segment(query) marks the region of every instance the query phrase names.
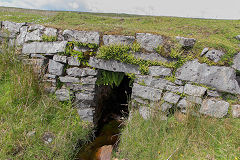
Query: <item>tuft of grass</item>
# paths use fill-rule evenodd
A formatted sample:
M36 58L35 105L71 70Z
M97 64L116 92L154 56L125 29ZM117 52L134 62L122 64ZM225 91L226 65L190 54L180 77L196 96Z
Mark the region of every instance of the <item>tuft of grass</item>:
M188 113L186 115L176 111L175 114L168 117L168 120L162 120L160 113L157 112L155 116L151 116L148 120L144 120L139 114L138 111L133 111L131 121L126 122L126 127L123 129L118 150L114 155L115 157L119 158L145 160L165 160L169 158L171 160L177 159L181 160L200 159L239 159L240 148L240 140L239 130L240 120L231 118L219 119L207 117L197 114L193 115Z
M92 131L91 125L82 121L79 117L75 109L72 108L71 103L60 103L52 96L44 94L41 84L38 81L38 76L34 73L30 65L24 65L15 55L15 51L7 47L3 47L3 53L0 54L0 131L0 155L1 159L73 159L76 153L75 152L79 140L88 141L88 136ZM43 140L43 136L47 133L53 134L53 141L47 145Z

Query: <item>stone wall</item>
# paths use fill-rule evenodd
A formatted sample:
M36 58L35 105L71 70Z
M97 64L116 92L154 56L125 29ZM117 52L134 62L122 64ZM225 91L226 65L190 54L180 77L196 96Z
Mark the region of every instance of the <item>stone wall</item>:
M145 52L143 53L134 53L134 57L146 60L163 61L161 62L172 61L157 54L154 49L163 44L165 40L164 36L147 33L138 33L134 36L112 35L103 35L97 32L89 31L63 30L64 31L35 24L25 23L17 23L5 21L0 24L1 29L0 34L0 40L3 41L7 40L10 46L14 45L21 49L21 56L26 63L33 64L35 71L44 76L43 80L46 85L46 91L50 93L54 93L60 101L72 101L74 107L76 107L81 118L92 122L97 121L95 110L99 112L97 106L99 99L99 88L96 84L99 69L116 72L132 73L136 75L132 89L131 99L134 106L138 106L140 114L145 118L148 118L152 110L157 108L167 115L171 109L178 109L182 112L186 113L190 106L196 105L200 107L199 112L203 114L220 118L227 116L240 117L240 111L239 98L240 92L240 77L235 74L240 71L240 53L236 54L234 59L234 63L231 67L221 66L210 66L204 63L199 63L197 59L192 60L187 62L173 73L173 69L160 66L153 66L149 67L149 75L140 75L139 66L125 63L114 60L109 60L99 59L93 56L89 60L89 67L83 66L79 61L77 57L64 54L65 53L68 42L75 41L86 44L105 45L115 44L130 45L137 42ZM205 56L215 62L219 61L224 52L204 48L201 56ZM191 48L197 41L192 38L176 37L176 39L183 48ZM236 104L230 104L222 98L224 93L238 99ZM74 50L80 51L84 53L88 53L94 50L86 45L82 47L74 47ZM54 37L53 42L46 42L43 36ZM174 81L166 78L174 74L175 76Z

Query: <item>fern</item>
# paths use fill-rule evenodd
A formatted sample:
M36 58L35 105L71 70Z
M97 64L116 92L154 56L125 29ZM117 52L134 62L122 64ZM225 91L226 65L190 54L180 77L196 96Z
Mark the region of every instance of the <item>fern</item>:
M100 75L96 83L98 85L108 85L112 87L117 87L121 84L122 80L124 77L124 73L118 72L114 72L102 70L100 71Z

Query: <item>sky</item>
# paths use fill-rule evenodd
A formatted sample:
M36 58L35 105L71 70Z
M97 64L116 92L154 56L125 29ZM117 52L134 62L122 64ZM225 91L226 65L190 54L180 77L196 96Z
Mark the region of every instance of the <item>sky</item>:
M112 13L118 13L137 14L142 15L165 16L190 17L197 18L203 18L226 19L240 19L240 0L0 0L0 6L16 7L25 8L35 9L58 10L78 11L89 12Z

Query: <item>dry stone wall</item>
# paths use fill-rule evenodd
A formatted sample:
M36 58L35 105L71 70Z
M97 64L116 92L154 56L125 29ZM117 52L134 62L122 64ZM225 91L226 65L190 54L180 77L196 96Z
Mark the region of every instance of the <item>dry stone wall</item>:
M10 46L20 46L24 63L25 62L33 65L35 69L39 74L43 74L43 80L46 85L46 90L50 93L54 93L59 101L72 101L73 105L77 109L80 116L83 120L92 122L96 121L95 111L97 110L97 94L98 87L96 83L98 76L99 69L115 72L121 72L135 74L136 78L133 83L131 99L134 106L138 107L141 115L146 119L150 116L151 112L157 108L167 115L171 109L178 109L185 114L192 105L196 105L200 107L199 112L203 114L219 118L226 116L240 117L240 103L231 105L226 101L221 98L223 94L230 93L239 99L240 91L240 78L235 73L240 71L240 52L235 56L233 67L217 66L210 66L204 63L202 64L196 59L187 62L179 68L173 73L173 69L160 66L150 66L148 75L141 75L139 66L125 63L114 60L106 60L97 58L93 56L89 58L89 67L83 67L77 56L65 55L66 47L68 42L75 41L88 44L103 45L119 44L128 45L138 42L142 48L147 52L145 53L134 53L134 57L146 60L150 60L166 62L169 59L164 58L155 52L155 48L164 43L164 36L147 33L137 33L136 36L112 35L102 35L98 32L88 31L64 30L64 31L36 24L24 23L17 23L5 21L0 24L1 29L0 34L0 40L3 41L7 40ZM216 63L224 53L220 51L204 48L201 56L205 56ZM176 37L176 39L182 47L191 48L197 41L192 38ZM77 47L75 45L74 50L85 53L94 51L87 46ZM53 42L45 42L43 36L54 37ZM169 81L168 78L174 74L176 79Z

